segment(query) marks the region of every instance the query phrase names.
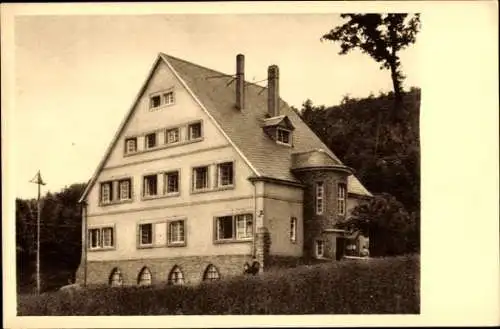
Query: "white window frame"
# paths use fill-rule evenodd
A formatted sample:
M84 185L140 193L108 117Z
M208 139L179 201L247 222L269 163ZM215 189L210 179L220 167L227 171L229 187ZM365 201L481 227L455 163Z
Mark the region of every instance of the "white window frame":
M175 219L177 220L172 220L168 221L167 226L167 241L168 245L184 245L186 242L186 227L185 220L183 219ZM171 239L176 235L175 237L181 239ZM178 227L176 226L179 225Z
M192 168L192 190L195 191L201 191L206 190L210 188L210 166L206 165L204 166L200 166ZM205 182L205 186L201 188L197 187L198 175L199 175L198 170L203 169L201 168L206 168L206 176L204 182Z
M120 201L129 200L131 200L132 196L132 180L129 178L125 178L127 179L122 179L118 180L118 197ZM122 194L124 191L122 183L123 184L124 184L127 183L127 193L128 197L123 197L123 194Z
M173 105L175 102L175 98L174 91L168 91L162 94L163 98L164 105Z
M345 215L346 213L346 199L347 189L346 184L340 182L337 186L337 211L338 215Z
M234 168L234 162L230 161L226 162L220 163L217 164L217 186L220 187L230 187L234 186L235 173ZM225 184L224 185L223 168L230 165L231 169L230 182Z
M172 170L174 171L169 171L164 173L164 195L172 195L179 194L180 192L180 174L179 170ZM169 191L169 177L173 177L171 176L177 176L176 189L175 191Z
M154 235L155 237L154 230L154 224L152 223L139 223L138 226L138 239L139 237L138 242L139 247L150 247L154 245ZM147 225L150 225L151 228L150 233L150 243L143 243L143 227Z
M203 281L215 281L220 280L220 273L217 267L216 268L213 264L209 264L206 268L203 275ZM215 274L217 275L212 275Z
M297 217L291 217L290 220L290 240L293 244L294 243L297 241L297 230L298 232L297 226L298 222Z
M100 185L100 203L103 204L108 204L112 202L113 198L113 182L111 181L105 181L107 182L102 182ZM104 193L105 189L105 187L108 187L107 193ZM105 199L105 195L109 196Z
M324 191L325 192L324 186L324 182L320 181L322 182L316 182L315 187L315 206L316 214L318 215L322 215L324 211L325 203Z
M254 232L254 221L253 214L249 213L244 213L240 214L228 215L222 216L218 216L214 218L214 242L219 242L244 241L251 240L253 236ZM231 222L231 237L226 237L224 238L220 236L220 222L223 218L226 220L230 218ZM241 235L239 231L240 227L238 226L240 222L243 222L242 229L243 235Z
M322 240L316 240L315 245L315 253L317 258L324 258L324 241Z
M154 197L158 196L158 174L150 174L148 175L144 175L143 178L143 197L147 198L150 197ZM155 193L153 194L151 193L148 182L150 178L153 178L154 176L156 181L155 186Z
M138 151L137 146L137 138L135 137L129 137L131 138L126 138L125 143L125 154L132 154L137 152ZM135 147L131 148L131 146L132 145ZM133 143L133 144L131 143L132 141Z
M276 139L277 143L285 145L291 145L292 141L292 133L290 130L279 127L277 127L276 132ZM281 133L286 133L288 136L288 142L283 141L283 138L279 138L284 136L279 134Z
M151 270L147 267L143 267L139 273L138 281L138 285L141 286L150 286L152 283L152 275Z
M178 127L174 128L170 128L165 130L165 143L171 145L169 144L174 144L180 142L180 128ZM172 138L171 140L171 136L173 136L176 138Z
M203 125L201 121L197 122L195 122L188 124L188 139L191 140L197 140L202 138L203 136ZM193 126L198 126L199 124L200 130L200 136L196 137L193 137L193 129L192 131Z
M184 275L182 271L179 266L175 265L170 272L168 278L168 284L173 285L183 285L184 283Z
M115 235L115 230L114 226L110 225L106 225L108 226L90 227L87 229L88 247L87 249L92 251L93 250L114 249L115 247L116 242ZM111 244L109 245L104 245L104 230L111 230L111 240L110 238ZM97 231L97 242L94 247L93 244L92 231Z

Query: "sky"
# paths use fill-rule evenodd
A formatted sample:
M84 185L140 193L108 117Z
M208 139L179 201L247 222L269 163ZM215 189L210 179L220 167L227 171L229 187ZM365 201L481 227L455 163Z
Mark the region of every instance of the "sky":
M86 182L90 179L124 116L129 109L158 53L163 52L229 74L235 72L235 57L239 52L245 55L246 80L258 81L266 78L268 66L274 64L280 67L280 94L285 101L298 108L308 97L317 105L336 105L347 94L353 97L364 97L392 89L389 71L379 70L379 65L368 55L355 51L343 56L338 55L339 46L330 42L321 42L320 37L342 21L338 14L157 14L153 15L51 15L17 16L14 21L15 65L15 108L13 119L16 146L14 152L16 168L15 183L17 197L27 198L36 196L36 185L28 183L39 169L46 184L42 192L56 192L73 183ZM400 54L406 76L405 87L420 86L418 60L419 43L418 41Z

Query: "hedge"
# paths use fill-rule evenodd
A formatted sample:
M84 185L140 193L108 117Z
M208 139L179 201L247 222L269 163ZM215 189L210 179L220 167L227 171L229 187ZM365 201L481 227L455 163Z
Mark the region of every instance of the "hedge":
M362 260L349 260L268 272L255 276L242 276L222 281L202 283L194 286L164 286L85 289L68 292L60 291L39 295L21 295L18 299L18 315L180 315L272 314L418 314L420 309L419 286L420 258L416 255L385 258L377 258Z

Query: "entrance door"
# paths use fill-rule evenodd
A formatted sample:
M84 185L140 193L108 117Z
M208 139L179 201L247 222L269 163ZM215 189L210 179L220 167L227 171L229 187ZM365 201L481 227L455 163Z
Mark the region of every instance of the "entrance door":
M341 260L345 253L345 251L346 239L342 237L336 237L336 260Z

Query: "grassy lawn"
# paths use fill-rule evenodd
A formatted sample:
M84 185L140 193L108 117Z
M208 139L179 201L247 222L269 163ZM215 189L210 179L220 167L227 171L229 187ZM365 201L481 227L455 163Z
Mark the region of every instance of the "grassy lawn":
M365 260L350 260L272 271L253 277L239 277L217 282L204 283L194 286L162 286L84 289L70 293L61 291L43 294L39 296L21 294L18 298L18 315L174 315L178 314L195 315L248 314L418 314L420 310L420 256L413 255L388 258L376 258Z

